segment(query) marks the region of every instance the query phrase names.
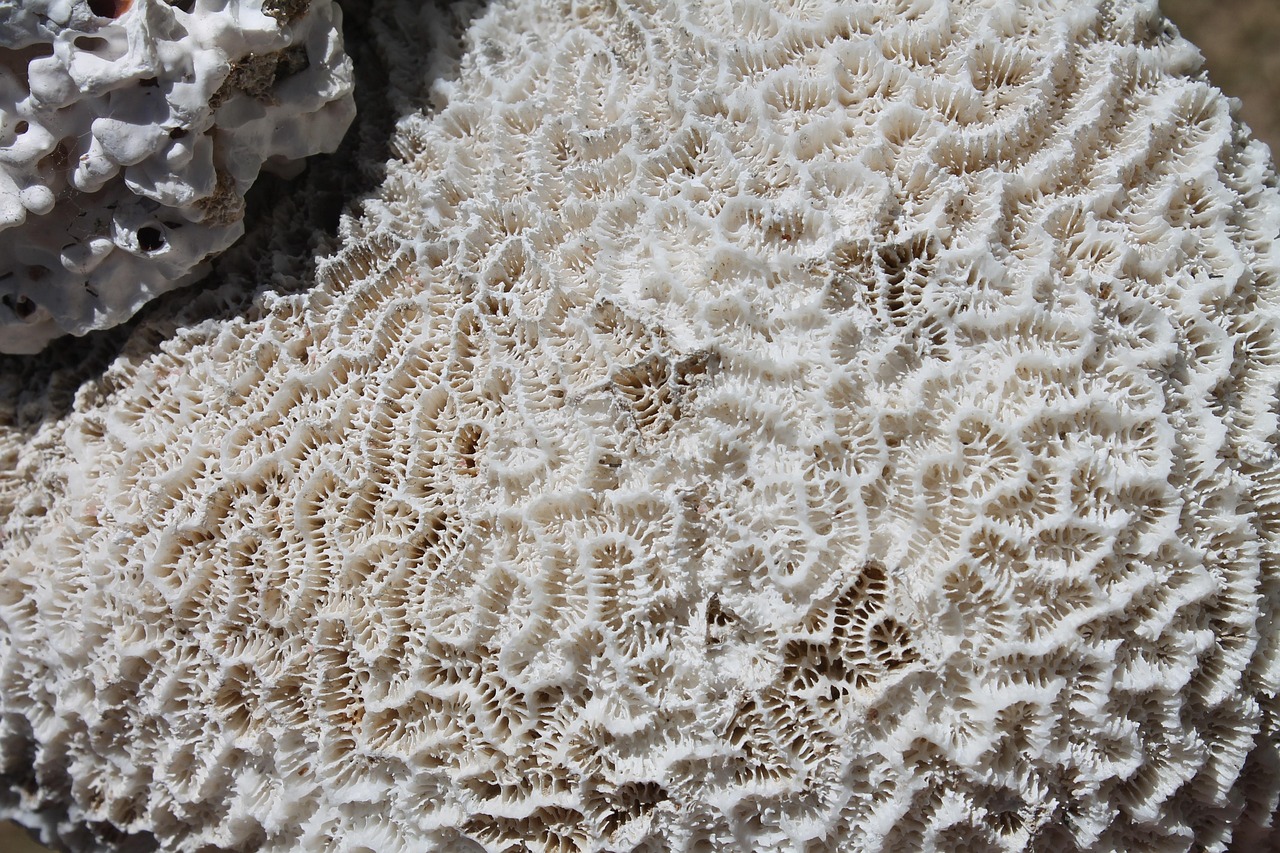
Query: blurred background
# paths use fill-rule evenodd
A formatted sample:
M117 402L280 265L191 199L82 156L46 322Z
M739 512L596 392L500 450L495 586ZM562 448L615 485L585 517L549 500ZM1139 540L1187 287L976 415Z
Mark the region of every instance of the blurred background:
M1160 0L1160 6L1186 38L1198 46L1204 54L1211 81L1228 94L1242 101L1241 118L1253 131L1255 136L1270 145L1274 156L1280 149L1280 0Z
M1212 81L1229 95L1241 100L1240 118L1253 129L1255 136L1271 146L1273 153L1280 151L1280 0L1160 0L1161 7L1184 35L1201 49ZM31 842L21 830L11 824L0 822L0 853L40 853L46 849Z

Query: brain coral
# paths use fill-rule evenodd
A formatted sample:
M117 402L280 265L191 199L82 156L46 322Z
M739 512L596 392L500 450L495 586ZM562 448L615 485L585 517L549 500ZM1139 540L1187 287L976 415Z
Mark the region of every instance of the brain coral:
M200 275L204 259L222 251L243 234L244 196L263 168L285 172L306 156L336 148L354 113L350 63L342 47L339 11L327 0L0 0L0 353L34 353L55 337L109 327L128 319L145 302Z
M403 115L383 187L343 224L342 245L303 288L267 257L256 296L189 325L190 305L152 313L104 373L70 382L52 359L5 361L0 413L0 756L10 813L74 848L269 851L1216 851L1262 837L1278 798L1280 477L1277 448L1280 194L1267 156L1198 71L1199 56L1145 1L503 0L472 21L455 72L420 90L440 9L386 0L371 11Z

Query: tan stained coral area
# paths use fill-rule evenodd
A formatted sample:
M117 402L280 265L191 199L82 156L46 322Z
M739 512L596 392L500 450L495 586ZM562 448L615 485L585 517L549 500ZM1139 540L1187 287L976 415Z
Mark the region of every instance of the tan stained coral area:
M1197 71L1197 54L1147 4L1126 2L511 2L496 4L470 28L458 76L398 126L388 178L305 293L260 292L256 306L131 348L56 417L30 397L37 369L9 373L0 416L0 753L16 813L77 847L154 840L163 850L526 851L1218 850L1267 821L1276 801L1280 482L1276 474L1280 196L1270 164ZM412 33L433 19L405 4L394 26Z

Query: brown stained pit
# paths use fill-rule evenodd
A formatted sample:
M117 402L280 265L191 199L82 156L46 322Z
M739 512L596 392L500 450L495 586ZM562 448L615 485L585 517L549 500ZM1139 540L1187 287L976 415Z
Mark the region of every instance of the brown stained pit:
M311 4L311 0L265 0L262 5L263 12L274 17L282 23L288 24L305 14Z
M216 187L213 194L197 202L196 207L203 213L202 223L215 226L229 224L244 218L244 200L237 194L234 180L226 173L218 170Z
M127 12L133 6L133 0L89 0L88 4L91 12L96 16L107 18L118 18Z

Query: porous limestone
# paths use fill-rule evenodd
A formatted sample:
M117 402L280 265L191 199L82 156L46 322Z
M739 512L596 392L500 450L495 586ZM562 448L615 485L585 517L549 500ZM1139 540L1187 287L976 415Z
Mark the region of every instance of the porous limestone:
M1130 0L702 0L504 0L470 26L457 75L422 93L405 88L388 174L308 288L280 291L282 260L268 259L254 303L204 319L153 317L105 372L76 380L37 361L7 361L0 378L0 764L12 789L6 810L70 846L283 851L1219 851L1264 837L1277 797L1280 481L1277 446L1280 197L1268 156L1200 73L1198 54L1147 3ZM398 87L441 12L408 1L374 4Z
M145 302L208 271L201 263L241 237L244 195L263 169L295 172L304 157L335 149L354 113L351 66L342 48L339 9L328 0L287 4L271 0L0 0L0 353L32 353L62 334L80 335L125 321Z

